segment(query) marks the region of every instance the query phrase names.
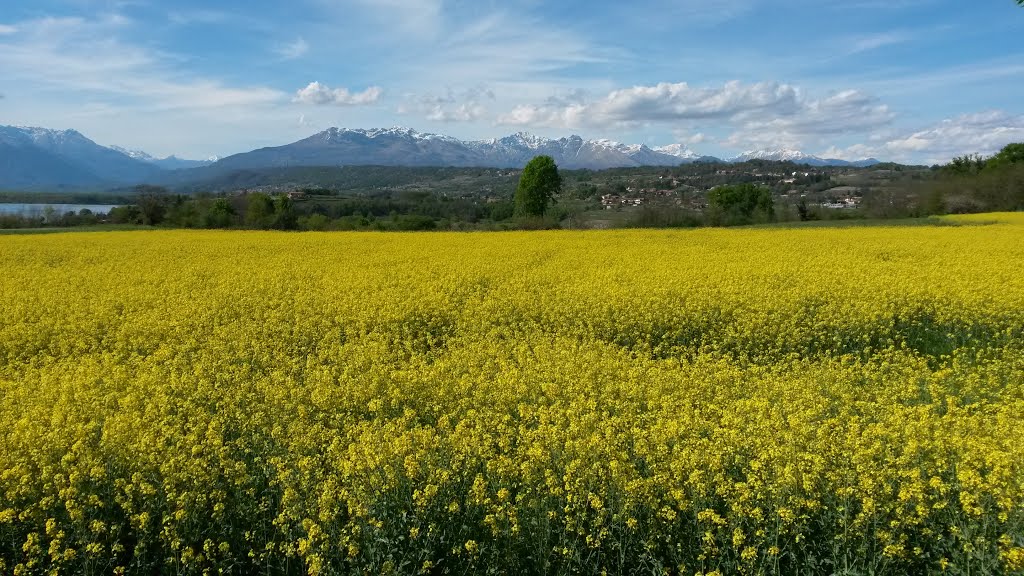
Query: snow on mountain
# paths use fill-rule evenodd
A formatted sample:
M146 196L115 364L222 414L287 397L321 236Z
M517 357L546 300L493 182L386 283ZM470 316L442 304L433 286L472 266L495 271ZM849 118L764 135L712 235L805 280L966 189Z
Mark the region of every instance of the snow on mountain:
M131 158L148 162L150 162L158 160L144 151L134 150L130 150L114 145L109 146L109 148L125 155Z
M690 149L684 144L680 144L673 144L654 148L655 151L664 154L687 160L695 160L702 157L700 154L698 154Z
M203 178L242 170L305 166L349 166L366 165L422 167L431 166L521 168L537 155L551 155L560 167L571 169L595 169L647 166L672 166L694 162L722 162L718 158L700 155L681 143L652 147L642 144L629 144L607 139L586 140L577 135L554 139L521 132L499 138L465 141L446 135L420 132L404 127L364 129L332 128L287 145L264 148L223 158L188 160L170 156L158 159L143 151L101 146L74 130L55 130L33 127L0 126L0 161L0 187L87 187ZM870 166L879 162L874 159L848 161L822 158L791 149L782 148L774 150L752 150L726 161L739 162L754 160L789 161L820 166ZM166 171L193 169L198 172L171 176Z
M742 162L752 160L785 161L798 162L806 160L820 160L819 158L809 155L797 150L787 149L777 149L773 150L750 150L730 160L734 162Z
M31 164L36 167L31 173L25 172L24 166L12 166L9 173L0 173L0 184L9 176L12 181L18 181L20 186L94 186L98 183L123 183L143 181L154 174L155 168L149 164L130 157L122 153L97 144L75 130L58 130L36 127L12 126L0 126L0 143L10 150L4 153L7 158L32 156Z
M785 161L816 166L849 166L864 167L879 164L878 160L871 158L854 161L850 161L828 158L823 158L790 149L776 149L774 150L751 150L729 160L731 162L743 162L751 160L780 161Z
M501 139L501 141L510 145L518 145L530 149L536 150L544 147L554 141L548 139L536 136L526 132L519 132L510 136Z
M171 155L164 158L157 158L143 151L135 150L129 150L122 147L112 145L107 147L133 159L151 164L165 170L172 170L192 168L208 165L216 161L220 158L214 157L207 160L191 160L179 158L175 155Z
M176 170L200 167L209 165L217 161L217 156L206 160L192 160L179 158L174 155L163 158L150 160L150 163L164 170Z
M288 145L257 150L223 159L215 165L221 169L246 169L281 166L378 165L391 166L523 167L534 156L544 154L553 156L561 167L596 168L637 165L628 156L606 147L592 145L578 136L554 140L522 132L496 139L472 141L464 141L445 135L418 132L407 128L396 127L384 129L360 129L332 128Z
M672 166L711 158L698 155L680 143L655 149L643 144L628 144L606 139L586 140L577 135L554 139L523 132L485 140L463 141L450 136L418 132L408 127L368 129L331 128L302 140L283 146L262 149L225 158L214 165L221 171L288 166L321 166L344 165L498 167L503 168L522 167L536 155L551 155L560 167L571 169L601 169L617 167Z
M258 150L226 158L216 164L222 169L247 169L281 166L373 165L400 166L522 167L534 156L542 154L552 156L560 167L571 169L597 169L645 166L670 166L699 161L720 161L713 157L701 155L680 143L653 148L643 144L629 144L607 139L586 140L577 135L555 139L519 132L499 138L465 141L445 135L426 133L403 127L367 129L332 128L291 144ZM741 162L753 159L800 162L818 165L844 165L842 161L826 160L794 150L772 150L750 151L728 161Z
M97 145L75 130L56 130L37 127L17 126L0 126L0 141L10 144L22 146L34 146L52 152L79 150Z

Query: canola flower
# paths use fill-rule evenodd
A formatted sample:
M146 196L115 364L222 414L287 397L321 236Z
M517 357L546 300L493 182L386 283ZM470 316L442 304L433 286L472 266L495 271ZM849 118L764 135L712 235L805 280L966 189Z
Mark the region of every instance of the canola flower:
M626 231L477 234L306 234L191 231L88 233L0 238L0 574L382 574L542 573L637 574L1023 574L1024 561L1024 216L1013 214L951 219L950 226L769 230Z

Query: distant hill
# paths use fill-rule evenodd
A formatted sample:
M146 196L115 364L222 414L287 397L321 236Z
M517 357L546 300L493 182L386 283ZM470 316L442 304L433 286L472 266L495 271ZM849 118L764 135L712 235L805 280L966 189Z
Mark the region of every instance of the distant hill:
M19 145L0 140L0 189L17 190L45 188L76 188L101 185L102 180L85 168L74 164L51 152L32 146Z
M158 167L129 157L122 153L97 144L74 130L52 130L43 128L0 126L0 188L18 189L31 188L78 188L102 186L108 184L127 184L153 179L161 172Z
M557 139L544 138L522 132L491 140L464 141L445 135L422 133L407 128L373 129L369 130L332 128L288 145L264 148L227 157L207 167L173 176L173 181L221 179L234 172L277 168L349 166L461 167L522 168L534 155L550 155L561 168L596 170L648 166L673 166L698 162L722 162L718 158L699 154L680 144L652 148L642 144L625 144L609 140L587 140L575 135ZM822 158L793 151L752 151L730 160L736 162L758 159L796 162L817 166L865 166L877 163L874 159L852 162Z
M132 158L151 164L165 170L176 170L196 168L209 165L217 161L219 158L213 158L206 160L191 160L179 158L175 155L171 155L163 158L157 158L143 151L135 150L130 150L117 146L112 145L108 147Z
M183 160L174 156L159 159L140 151L101 146L76 131L0 126L0 189L71 189L124 188L141 183L160 184L182 189L219 189L233 182L256 186L304 173L299 168L358 166L404 167L522 168L531 158L542 154L552 156L561 168L598 170L647 166L668 167L696 163L722 162L716 157L700 155L681 143L653 148L643 144L626 144L604 139L588 141L577 135L555 139L540 137L523 132L488 140L465 141L446 135L422 133L407 128L367 129L332 128L292 143L204 161ZM749 151L726 162L755 160L788 161L816 166L868 166L879 163L874 158L855 162L822 158L789 149ZM273 171L288 168L284 175Z
M224 158L210 167L210 173L275 167L365 165L421 167L430 166L520 168L537 154L551 155L558 165L567 169L651 166L671 166L700 159L699 155L679 145L658 149L640 145L629 145L607 140L585 140L578 136L556 139L541 138L522 132L501 138L481 141L464 141L448 136L424 133L402 128L364 130L333 128L284 146L265 148Z

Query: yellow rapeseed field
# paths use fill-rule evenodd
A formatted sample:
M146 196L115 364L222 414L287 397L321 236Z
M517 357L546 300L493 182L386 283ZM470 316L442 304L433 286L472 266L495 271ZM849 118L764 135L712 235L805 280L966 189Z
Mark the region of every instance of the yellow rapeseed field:
M1024 216L986 215L936 226L741 230L387 234L158 231L0 236L0 574L468 574L1024 574Z

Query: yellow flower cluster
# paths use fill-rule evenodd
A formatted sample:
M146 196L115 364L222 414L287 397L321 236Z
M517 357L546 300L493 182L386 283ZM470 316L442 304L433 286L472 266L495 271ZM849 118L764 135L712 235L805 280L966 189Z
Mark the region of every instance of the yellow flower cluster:
M366 233L130 232L0 237L0 574L282 574L420 573L791 574L1024 573L1024 217L988 215L945 226L742 230L387 234Z

